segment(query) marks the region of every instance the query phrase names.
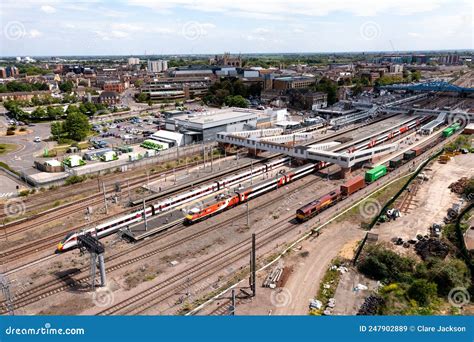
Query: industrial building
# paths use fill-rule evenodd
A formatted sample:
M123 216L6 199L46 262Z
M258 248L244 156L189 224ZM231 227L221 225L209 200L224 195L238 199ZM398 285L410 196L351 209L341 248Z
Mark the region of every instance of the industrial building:
M273 81L273 89L283 90L286 89L302 88L306 88L310 86L315 83L316 79L315 77L303 76L291 76L287 77L283 77L275 78Z
M211 79L207 77L181 77L177 78L157 78L142 85L141 90L142 93L149 95L150 99L154 101L167 100L189 99L205 95L211 83Z
M256 129L259 113L255 110L236 108L227 108L201 113L185 114L172 117L167 119L165 127L167 131L173 131L181 133L185 135L185 139L186 143L200 141L215 141L218 132L234 132L252 129Z

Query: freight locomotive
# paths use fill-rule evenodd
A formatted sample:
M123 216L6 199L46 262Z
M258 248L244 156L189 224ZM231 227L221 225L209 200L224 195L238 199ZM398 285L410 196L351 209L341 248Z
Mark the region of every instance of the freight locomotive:
M311 202L300 208L296 212L296 218L298 222L303 222L315 216L324 210L332 206L338 202L365 187L366 183L364 177L358 176L340 186L340 188L332 191L329 193L322 196L316 200Z

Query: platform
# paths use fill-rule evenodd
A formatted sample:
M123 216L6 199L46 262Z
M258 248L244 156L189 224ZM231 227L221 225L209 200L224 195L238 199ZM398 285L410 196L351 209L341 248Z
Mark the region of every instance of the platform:
M292 169L286 166L282 166L272 170L263 174L256 175L252 180L248 180L230 187L227 187L219 191L184 204L165 213L163 213L153 217L148 217L146 221L142 220L138 223L131 225L126 229L122 230L123 236L133 241L138 241L176 226L182 223L186 214L191 208L198 207L202 208L207 206L219 199L219 196L235 194L235 191L258 183L269 178L274 177L281 172L287 172ZM148 203L144 205L148 207Z
M139 223L129 226L128 229L122 231L123 235L133 241L138 241L150 236L161 232L171 228L183 222L184 217L184 213L181 209L177 209L146 220L146 225L144 219Z

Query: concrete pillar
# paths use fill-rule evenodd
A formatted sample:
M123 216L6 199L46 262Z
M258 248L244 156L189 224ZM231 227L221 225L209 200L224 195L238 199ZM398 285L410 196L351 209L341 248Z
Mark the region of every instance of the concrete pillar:
M350 177L351 175L351 169L350 167L348 168L341 168L340 175L341 179L345 179Z

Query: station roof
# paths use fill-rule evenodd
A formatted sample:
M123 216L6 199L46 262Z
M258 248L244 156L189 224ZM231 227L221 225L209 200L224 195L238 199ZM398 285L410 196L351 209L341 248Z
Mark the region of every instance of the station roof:
M176 141L178 142L182 140L183 136L183 134L176 132L169 131L163 130L159 130L151 135L152 140L154 138L159 139L161 138L167 140Z
M284 127L291 126L296 126L300 124L299 122L295 121L280 121L275 123L276 126Z
M256 120L258 116L258 111L251 110L247 109L235 108L228 108L224 109L212 111L202 113L195 113L183 115L178 115L173 118L178 123L185 128L188 126L201 126L204 128L206 128L223 125L235 122L247 120Z

